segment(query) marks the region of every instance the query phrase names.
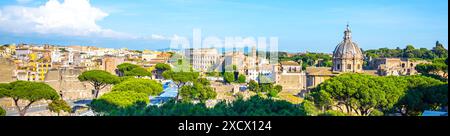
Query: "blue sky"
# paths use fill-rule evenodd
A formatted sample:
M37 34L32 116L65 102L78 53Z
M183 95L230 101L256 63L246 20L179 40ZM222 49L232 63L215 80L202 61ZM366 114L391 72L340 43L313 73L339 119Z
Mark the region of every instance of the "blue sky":
M388 48L405 47L408 43L418 47L432 48L437 40L448 46L448 0L442 0L302 0L207 0L136 0L130 1L116 0L50 0L3 0L0 3L0 44L11 43L34 43L41 44L45 43L67 45L87 45L118 48L125 47L133 49L158 49L170 47L167 38L177 36L191 37L193 28L202 29L202 36L210 36L225 37L230 36L251 37L279 37L279 50L294 52L300 51L323 52L330 53L342 39L346 23L349 22L353 33L353 40L359 44L362 49Z

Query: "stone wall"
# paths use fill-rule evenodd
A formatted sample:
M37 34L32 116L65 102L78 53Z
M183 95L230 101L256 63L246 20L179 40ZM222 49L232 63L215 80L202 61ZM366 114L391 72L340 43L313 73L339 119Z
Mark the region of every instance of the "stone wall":
M49 85L56 90L58 94L60 94L64 100L69 101L73 101L85 99L92 99L93 95L92 94L93 87L88 83L84 82L80 82L77 77L83 71L75 69L51 69L47 74L46 78L44 82ZM9 98L2 98L0 101L0 106L8 110L14 110L15 106L13 100ZM32 107L46 106L50 101L41 101L33 103ZM99 96L105 93L110 91L112 87L108 86L101 90ZM25 102L20 101L22 105Z

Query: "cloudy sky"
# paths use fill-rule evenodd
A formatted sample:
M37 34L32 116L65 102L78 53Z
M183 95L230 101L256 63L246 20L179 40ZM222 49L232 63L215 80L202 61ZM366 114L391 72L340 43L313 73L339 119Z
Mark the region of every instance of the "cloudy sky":
M201 29L202 37L215 36L220 38L231 37L279 37L279 50L294 52L298 51L331 52L342 39L345 25L349 22L353 32L353 39L364 49L405 47L408 43L418 47L432 48L437 40L448 46L448 0L442 0L316 0L297 0L293 1L283 0L276 1L272 0L131 0L0 0L0 44L13 43L24 43L72 45L86 45L117 48L125 47L133 49L160 49L169 47L169 39L181 36L191 38L194 28Z

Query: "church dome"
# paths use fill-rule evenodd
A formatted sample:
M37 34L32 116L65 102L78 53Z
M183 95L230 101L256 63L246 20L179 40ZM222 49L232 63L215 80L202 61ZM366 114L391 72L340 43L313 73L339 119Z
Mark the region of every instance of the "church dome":
M348 25L347 24L347 28L345 32L343 33L345 34L344 39L341 43L337 45L333 53L333 58L338 58L343 59L347 58L349 59L354 58L361 59L363 58L363 54L361 50L357 44L353 42L352 43L351 35L351 31Z

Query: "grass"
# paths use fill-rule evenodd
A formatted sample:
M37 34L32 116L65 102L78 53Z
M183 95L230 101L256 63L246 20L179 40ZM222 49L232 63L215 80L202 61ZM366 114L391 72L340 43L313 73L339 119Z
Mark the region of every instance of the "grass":
M294 104L298 104L302 103L303 99L293 95L293 94L285 92L280 92L278 95L279 98L283 100L285 100Z

